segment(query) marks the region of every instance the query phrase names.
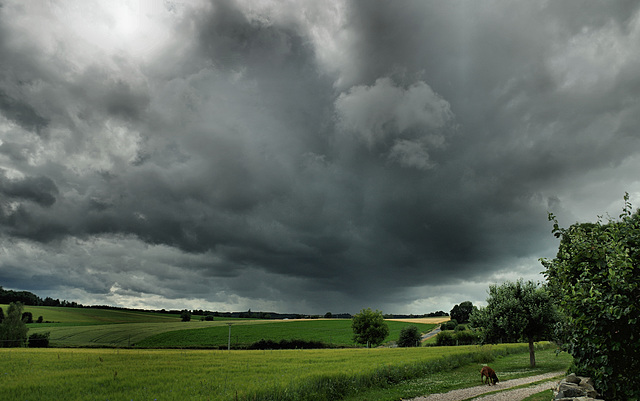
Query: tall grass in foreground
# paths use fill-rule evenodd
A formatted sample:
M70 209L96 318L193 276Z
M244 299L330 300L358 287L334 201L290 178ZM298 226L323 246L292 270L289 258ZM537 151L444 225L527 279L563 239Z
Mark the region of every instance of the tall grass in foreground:
M506 344L495 346L474 346L397 349L366 349L255 351L215 351L67 349L0 349L0 399L7 400L188 400L336 400L365 388L390 386L401 381L426 375L436 371L447 370L472 362L488 362L497 356L528 351L525 344Z

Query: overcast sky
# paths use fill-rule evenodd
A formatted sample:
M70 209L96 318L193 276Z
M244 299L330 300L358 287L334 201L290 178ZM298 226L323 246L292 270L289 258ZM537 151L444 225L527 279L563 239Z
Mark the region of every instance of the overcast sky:
M554 257L557 247L546 212L554 212L564 226L620 213L626 191L636 207L640 202L640 7L637 1L212 1L0 1L0 6L0 286L83 303L147 308L274 311L302 313L353 312L369 307L389 313L425 313L450 309L461 301L485 302L489 285L507 280L543 280L540 257Z

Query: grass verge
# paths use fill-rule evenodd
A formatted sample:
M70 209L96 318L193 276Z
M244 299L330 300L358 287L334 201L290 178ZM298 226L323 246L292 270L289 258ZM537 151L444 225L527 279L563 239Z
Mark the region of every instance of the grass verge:
M568 369L572 359L567 353L556 354L555 348L547 345L546 347L539 347L536 351L537 366L533 369L529 365L529 356L528 352L498 356L493 359L489 358L482 361L475 361L448 371L441 371L425 376L405 381L393 386L370 389L364 389L343 399L350 401L362 400L375 401L392 401L438 393L443 393L448 391L480 385L479 372L483 364L490 364L496 371L501 381L530 376Z
M526 344L505 344L497 346L478 346L378 349L342 349L320 350L240 351L79 349L0 349L0 399L12 400L37 399L42 401L91 400L201 400L214 399L222 401L239 400L335 400L363 392L370 388L392 388L401 383L431 376L435 374L516 352L526 354Z

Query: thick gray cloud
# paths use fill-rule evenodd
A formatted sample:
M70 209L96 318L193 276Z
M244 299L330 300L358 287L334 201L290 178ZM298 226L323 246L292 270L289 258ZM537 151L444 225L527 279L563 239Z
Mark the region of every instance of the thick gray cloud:
M483 301L488 284L521 277L541 280L538 258L553 256L556 244L545 216L552 210L567 224L618 210L625 190L638 197L640 82L636 49L640 43L640 11L634 1L600 2L567 1L559 3L503 2L366 2L184 2L160 3L86 1L56 5L5 1L0 12L0 285L83 302L145 307L275 310L318 313L352 311L368 306L396 313L422 313L449 308L465 300Z

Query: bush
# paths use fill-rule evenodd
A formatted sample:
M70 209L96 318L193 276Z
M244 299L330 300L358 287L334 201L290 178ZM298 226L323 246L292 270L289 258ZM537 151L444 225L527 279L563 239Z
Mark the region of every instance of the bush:
M212 315L208 315L203 319L206 321L212 321L214 320L214 316Z
M454 332L453 333L449 331L442 331L436 335L436 345L439 346L449 346L456 345Z
M26 323L33 323L33 316L31 312L24 312L22 315L22 320Z
M421 337L420 333L417 327L412 325L413 326L407 326L402 329L397 344L400 347L415 347L420 345Z
M45 348L49 346L49 340L50 334L51 333L48 332L44 333L35 333L30 335L29 338L28 343L28 347L33 348Z
M443 331L439 333L436 337L436 346L448 346L465 345L480 344L480 333L474 331L468 330L463 330L454 332L450 331Z
M457 342L457 345L469 345L476 344L480 343L480 334L474 331L468 330L464 330L455 332L455 338Z
M453 319L451 319L451 320L441 324L441 330L454 330L455 328L458 324L457 320Z
M296 339L289 340L283 339L278 342L269 339L269 340L262 339L254 343L249 346L248 349L253 350L269 350L292 349L318 349L329 348L328 345L320 341L308 341L304 340Z
M463 331L467 329L467 326L463 324L458 324L454 329L456 332Z

